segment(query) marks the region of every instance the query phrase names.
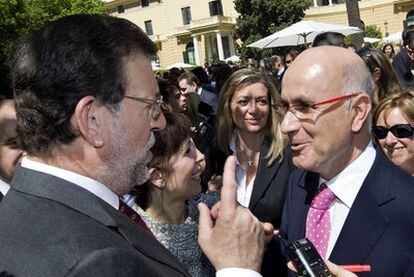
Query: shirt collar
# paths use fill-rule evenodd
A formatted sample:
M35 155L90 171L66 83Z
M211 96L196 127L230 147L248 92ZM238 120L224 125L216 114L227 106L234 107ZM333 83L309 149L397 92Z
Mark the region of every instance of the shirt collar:
M236 159L236 165L241 167L237 157L237 153L236 148L237 150L236 143L237 137L237 133L236 129L234 129L233 134L231 138L229 147L233 154L233 155Z
M203 88L200 86L197 91L197 94L200 95L201 95L202 91Z
M0 179L0 191L3 195L7 195L6 194L10 188L9 184L4 181Z
M106 186L99 182L90 178L64 169L49 165L29 159L28 157L24 157L21 162L21 166L25 168L44 173L57 177L72 183L92 193L113 207L118 210L119 206L119 196L117 195Z
M331 180L327 181L320 177L319 184L326 182L330 190L334 193L337 198L341 201L350 209L361 187L373 164L375 160L376 155L376 151L371 141L368 145L366 148L357 159L356 159L341 172Z

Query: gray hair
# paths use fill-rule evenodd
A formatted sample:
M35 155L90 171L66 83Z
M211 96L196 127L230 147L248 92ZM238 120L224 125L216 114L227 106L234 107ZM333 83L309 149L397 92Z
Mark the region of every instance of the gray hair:
M368 94L371 100L371 103L373 103L373 95L375 83L369 70L364 63L357 64L354 62L349 62L344 66L343 91L343 95L347 95L355 93L360 94ZM372 117L371 112L367 119L366 124L369 130L371 129L371 125Z

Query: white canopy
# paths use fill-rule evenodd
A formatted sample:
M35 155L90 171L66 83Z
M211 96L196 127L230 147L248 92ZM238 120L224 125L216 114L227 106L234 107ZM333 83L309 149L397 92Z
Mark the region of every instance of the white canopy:
M259 40L253 43L248 45L248 47L265 48L270 48L284 46L292 46L304 44L312 42L318 34L330 31L336 32L340 33L344 35L348 35L363 32L358 28L344 25L340 25L330 24L312 21L307 21L303 20L273 34Z
M382 41L387 42L398 42L402 41L402 31L400 31L395 33L394 33L388 36L383 38Z
M375 43L380 41L382 40L378 38L364 37L364 42Z
M235 62L239 62L240 60L239 56L235 55L231 56L225 59L226 62L230 61Z
M175 67L179 68L183 68L194 67L194 65L181 62L176 62L178 63L175 63L167 67L166 68L166 69L170 69Z

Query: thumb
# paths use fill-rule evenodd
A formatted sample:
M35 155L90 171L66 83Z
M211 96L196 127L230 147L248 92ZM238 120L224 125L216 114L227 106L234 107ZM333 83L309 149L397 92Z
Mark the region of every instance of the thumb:
M198 205L199 213L199 224L198 241L201 246L205 244L203 243L208 243L209 239L210 238L213 226L213 222L209 208L203 203L199 203Z

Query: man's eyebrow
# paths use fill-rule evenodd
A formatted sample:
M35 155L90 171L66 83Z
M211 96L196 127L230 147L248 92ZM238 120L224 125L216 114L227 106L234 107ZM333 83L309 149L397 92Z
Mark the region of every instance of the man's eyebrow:
M299 97L295 97L288 99L287 98L282 96L281 98L282 102L289 103L297 105L304 104L309 104L314 103L314 101L309 99L308 98L303 96Z

